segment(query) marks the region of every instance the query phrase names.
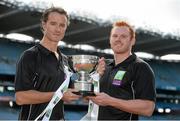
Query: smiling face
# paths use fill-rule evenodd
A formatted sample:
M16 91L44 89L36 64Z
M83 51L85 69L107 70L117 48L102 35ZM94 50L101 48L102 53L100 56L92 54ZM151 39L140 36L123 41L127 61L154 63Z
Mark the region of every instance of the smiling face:
M134 37L131 36L129 28L126 26L117 26L113 27L111 31L110 42L111 47L115 54L119 54L130 53L131 51L132 46L134 45L135 41Z
M43 21L42 24L44 35L45 39L51 41L51 42L55 42L57 43L64 37L68 22L67 17L63 14L61 14L57 12L51 12L50 14L49 12L48 18L46 22Z

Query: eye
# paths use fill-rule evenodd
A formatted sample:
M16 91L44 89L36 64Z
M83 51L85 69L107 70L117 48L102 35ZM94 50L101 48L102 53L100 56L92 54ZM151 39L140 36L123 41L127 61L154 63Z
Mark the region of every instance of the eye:
M64 28L65 26L65 24L60 24L59 26Z
M113 34L112 37L115 38L118 36L115 34Z
M56 22L50 22L51 25L56 25Z
M127 38L127 35L123 35L120 37L124 38Z

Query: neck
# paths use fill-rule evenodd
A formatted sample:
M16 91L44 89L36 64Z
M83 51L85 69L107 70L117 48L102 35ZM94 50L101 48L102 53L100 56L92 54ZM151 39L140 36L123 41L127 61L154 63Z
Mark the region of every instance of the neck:
M130 52L128 53L119 53L121 54L118 53L114 54L115 64L116 65L123 62L125 60L131 55L133 54Z
M40 42L41 46L42 45L50 51L55 52L57 52L58 43L53 42L46 40L48 39L43 38Z

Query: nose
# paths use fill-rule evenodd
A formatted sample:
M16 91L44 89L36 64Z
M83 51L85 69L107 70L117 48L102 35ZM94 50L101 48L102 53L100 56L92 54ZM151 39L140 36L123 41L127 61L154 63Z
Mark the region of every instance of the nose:
M56 26L56 31L60 32L62 30L60 26Z
M119 36L116 37L116 40L119 41L123 38L119 35Z

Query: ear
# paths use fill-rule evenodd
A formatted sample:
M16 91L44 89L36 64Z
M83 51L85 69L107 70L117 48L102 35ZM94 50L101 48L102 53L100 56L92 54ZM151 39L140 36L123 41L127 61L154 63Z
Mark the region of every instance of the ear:
M132 40L132 46L134 46L136 41L135 37L133 37Z
M42 20L41 25L44 32L45 29L45 22L43 21Z
M109 37L109 47L111 47L111 34Z

